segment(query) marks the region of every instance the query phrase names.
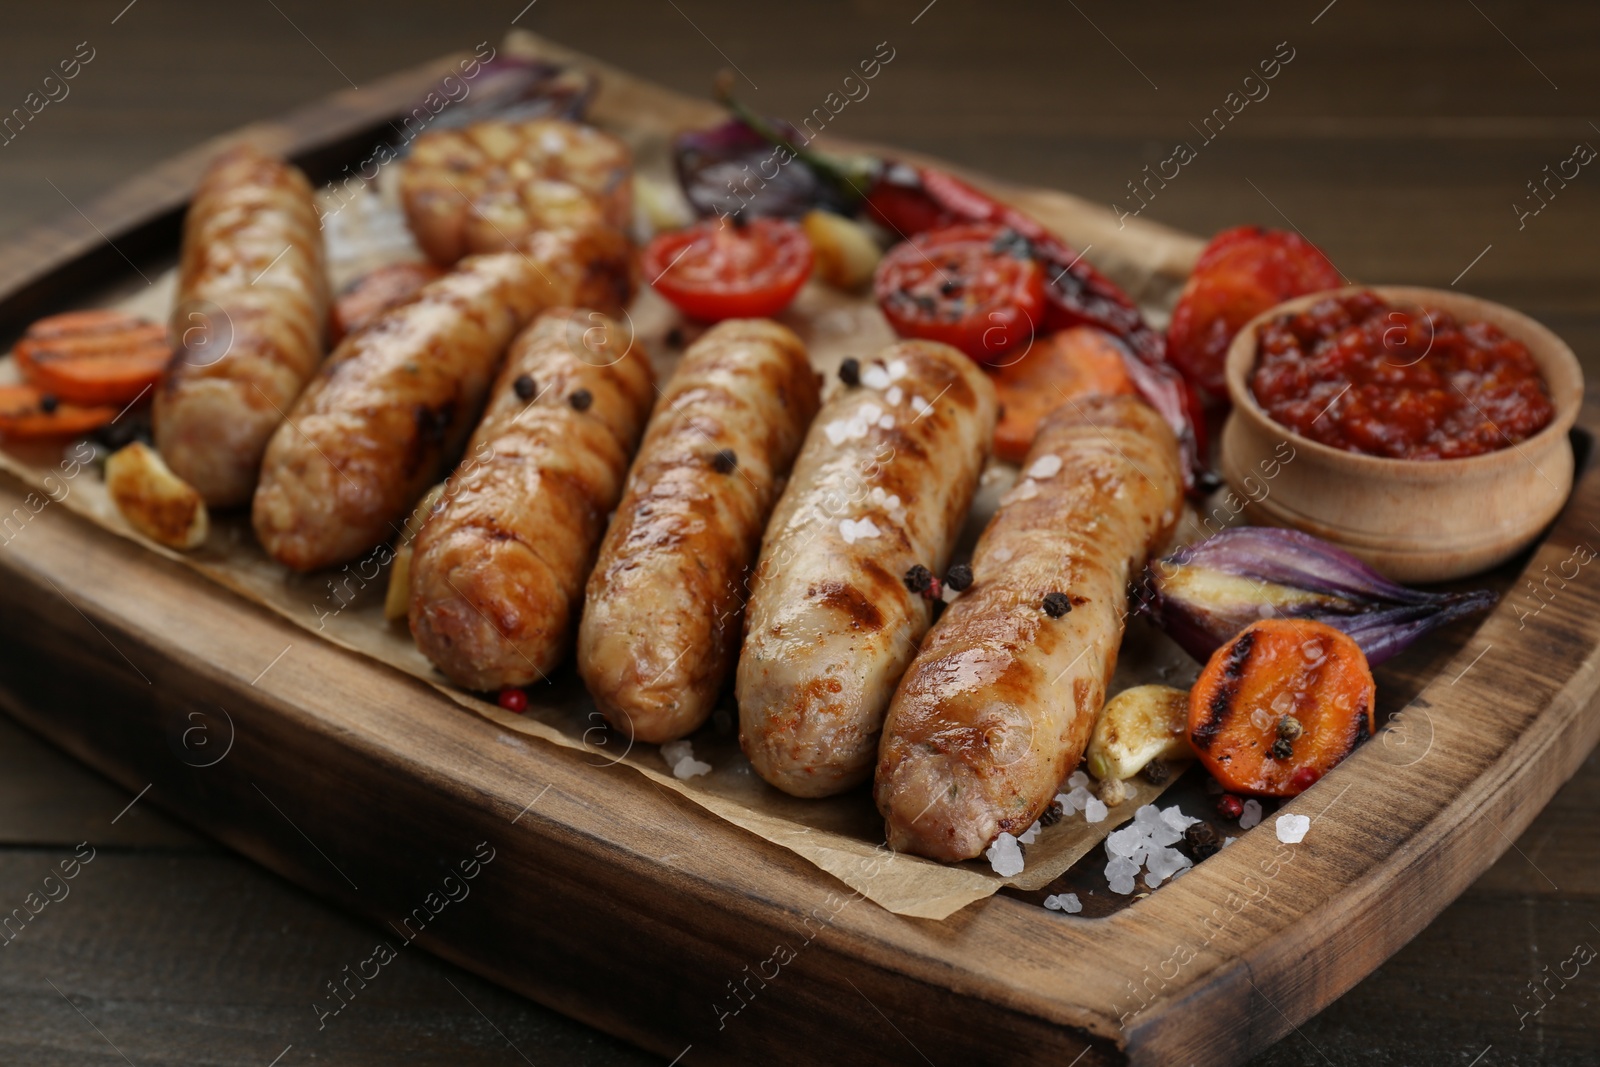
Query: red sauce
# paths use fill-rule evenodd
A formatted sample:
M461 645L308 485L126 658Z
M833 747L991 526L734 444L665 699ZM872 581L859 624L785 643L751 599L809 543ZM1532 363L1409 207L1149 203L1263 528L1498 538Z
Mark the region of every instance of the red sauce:
M1383 457L1427 460L1461 458L1502 449L1529 438L1548 425L1555 414L1548 389L1527 347L1488 322L1461 322L1440 311L1392 307L1370 292L1322 300L1305 311L1273 320L1260 331L1257 363L1251 379L1252 393L1273 419L1305 436L1339 449Z

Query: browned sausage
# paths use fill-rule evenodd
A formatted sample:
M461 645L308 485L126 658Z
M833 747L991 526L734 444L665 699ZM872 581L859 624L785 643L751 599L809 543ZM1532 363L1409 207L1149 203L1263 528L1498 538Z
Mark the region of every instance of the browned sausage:
M398 524L426 488L438 481L475 424L487 390L510 340L539 310L585 296L611 293L609 280L572 257L572 244L553 235L540 235L527 252L472 257L343 342L302 395L269 444L254 502L253 519L258 538L273 557L296 570L310 570L347 560L396 534Z
M249 501L268 441L322 359L329 298L320 227L312 190L301 171L246 144L226 150L207 169L188 210L171 329L175 355L154 397L153 437L168 466L215 508Z
M959 533L992 440L997 408L993 386L976 364L953 348L925 340L893 344L861 372L859 387L839 387L815 419L765 536L752 590L736 681L741 747L764 780L796 796L825 796L853 787L871 776L884 710L931 619L931 604L905 584L907 573L916 565L941 574Z
M766 521L818 404L818 386L802 342L787 328L767 320L730 320L715 326L688 349L660 400L588 584L578 644L578 667L599 709L614 727L639 740L659 743L682 737L700 726L710 715L738 648L746 572L755 558Z
M565 655L587 575L608 515L618 501L629 461L650 410L655 388L648 358L623 330L594 312L560 309L544 313L516 339L464 461L415 539L411 570L410 627L421 651L454 681L475 691L525 685L548 674Z
M1081 757L1116 661L1126 609L1127 585L1150 551L1169 536L1182 505L1182 469L1175 439L1166 423L1137 397L1117 396L1068 403L1045 421L1023 466L1023 478L1006 496L978 543L973 564L975 583L945 611L899 685L885 723L874 791L891 848L948 861L977 857L1002 831L1020 835L1041 815L1062 779Z

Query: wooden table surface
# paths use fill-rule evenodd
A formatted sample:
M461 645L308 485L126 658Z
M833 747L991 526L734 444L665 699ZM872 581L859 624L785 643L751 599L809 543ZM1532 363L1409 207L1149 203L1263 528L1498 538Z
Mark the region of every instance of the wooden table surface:
M71 5L11 5L0 40L0 116L45 89L57 97L0 146L0 234L62 211L200 139L447 51L498 40L513 21L682 91L704 92L717 68L736 68L743 94L765 112L798 116L821 104L855 64L888 42L894 60L831 127L843 136L905 145L996 174L1135 208L1128 186L1187 139L1199 153L1144 206L1143 215L1201 235L1242 222L1301 228L1352 279L1456 287L1522 307L1564 335L1600 382L1600 173L1552 179L1580 144L1599 145L1600 6L1573 2L1515 6L1503 0L1432 0L1406 5L1347 0L1215 5L865 0L787 6L708 0L468 3L144 0L91 0ZM95 858L14 940L0 939L0 1061L9 1064L636 1064L655 1058L426 956L403 957L322 1031L311 1008L328 977L369 950L377 931L200 838L0 717L0 913L18 906L84 841ZM1600 1044L1600 966L1559 977L1563 962L1600 946L1600 761L1594 754L1506 854L1423 934L1339 1002L1254 1061L1258 1064L1593 1064ZM1291 57L1275 79L1207 143L1194 129L1233 92L1261 91L1243 79L1273 55ZM44 76L73 55L91 57L63 92Z

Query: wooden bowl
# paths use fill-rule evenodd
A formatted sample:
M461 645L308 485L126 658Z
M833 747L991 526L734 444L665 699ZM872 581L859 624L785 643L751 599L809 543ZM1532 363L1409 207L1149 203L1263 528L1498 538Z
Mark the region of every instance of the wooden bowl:
M1546 327L1514 309L1456 292L1411 287L1363 286L1309 295L1282 303L1252 320L1236 336L1226 358L1226 384L1233 406L1222 435L1220 469L1238 501L1254 521L1297 528L1343 547L1399 582L1435 582L1463 576L1491 568L1529 545L1559 512L1573 486L1574 458L1569 436L1583 398L1582 371L1570 347ZM1514 446L1467 458L1431 461L1384 458L1344 451L1312 440L1274 421L1258 404L1247 382L1256 362L1258 330L1272 318L1304 310L1321 299L1364 289L1394 305L1437 309L1464 321L1488 321L1527 346L1547 382L1555 412L1552 422L1535 436Z

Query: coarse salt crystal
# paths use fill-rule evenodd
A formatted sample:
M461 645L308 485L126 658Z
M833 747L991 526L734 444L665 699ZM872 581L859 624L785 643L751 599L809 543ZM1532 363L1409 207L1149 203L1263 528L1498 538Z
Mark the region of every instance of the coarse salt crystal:
M884 430L889 430L894 428L895 424L895 420L892 415L886 414L878 419L877 425Z
M1024 859L1016 837L1003 831L984 853L995 873L1003 877L1012 877L1024 870Z
M1041 824L1036 820L1018 839L1021 844L1032 844L1037 838L1041 828Z
M1121 895L1131 895L1136 887L1133 876L1124 876L1109 879L1109 886L1110 890Z
M830 444L837 446L847 439L848 434L846 421L842 420L834 420L826 424L823 428Z
M1071 789L1086 789L1092 783L1089 777L1083 770L1076 770L1068 778L1066 782L1067 786Z
M1061 911L1067 913L1078 913L1082 911L1082 904L1076 893L1063 894L1047 896L1042 903L1046 909Z
M841 537L848 543L853 543L858 540L874 538L882 533L870 519L853 520L849 519L840 520L839 528Z
M1276 822L1276 833L1280 842L1294 844L1301 842L1309 831L1310 821L1309 817L1298 814L1285 814L1279 816Z
M860 409L860 417L868 424L875 423L884 412L884 409L875 403L868 402L862 405Z
M871 491L868 498L870 502L876 505L881 505L886 501L887 497L886 491L880 486L875 486Z
M664 760L672 770L675 778L684 779L707 774L714 768L709 764L693 758L692 745L689 741L681 740L662 745L660 751Z
M1201 820L1191 817L1184 814L1177 805L1164 809L1161 813L1162 820L1170 827L1180 832Z
M1062 467L1062 461L1060 457L1052 453L1041 457L1030 466L1026 472L1030 478L1047 479L1059 473Z
M1010 500L1026 501L1037 496L1039 492L1038 483L1027 477L1019 485L1015 487L1009 495Z
M888 372L881 366L874 364L862 372L860 380L865 385L874 389L883 389L890 385L890 378Z
M895 380L905 377L908 372L908 367L904 360L896 359L889 364L887 369L889 378Z
M1243 810L1239 819L1239 825L1242 830L1247 830L1262 822L1263 810L1259 801L1254 799L1244 801Z
M1006 548L998 548L993 551L992 556L993 560L997 563L1006 563L1012 558L1013 554L1011 550Z
M685 779L708 774L712 771L712 764L690 758L678 762L673 769L674 776L679 779Z
M919 395L914 395L911 402L913 409L917 412L919 416L925 413L931 406L927 400Z
M1098 798L1090 797L1087 802L1085 809L1085 819L1087 823L1100 823L1107 817L1108 811L1107 805Z
M888 403L892 405L897 405L901 403L904 397L904 393L900 386L891 386L885 394L885 398Z

